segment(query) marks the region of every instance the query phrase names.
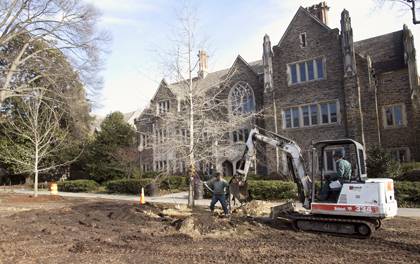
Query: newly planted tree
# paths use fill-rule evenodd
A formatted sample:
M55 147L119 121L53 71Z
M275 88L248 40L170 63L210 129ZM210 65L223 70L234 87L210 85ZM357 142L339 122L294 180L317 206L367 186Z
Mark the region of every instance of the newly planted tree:
M157 115L153 119L153 127L147 136L154 144L154 155L157 162L156 169L168 174L178 171L187 170L190 183L189 188L188 202L189 206L194 206L194 184L199 181L197 172L203 170L205 166L215 164L220 150L231 143L230 134L236 131L240 132L241 142L247 136L244 127L248 128L254 123L258 113L255 109L255 101L252 89L245 83L239 82L237 77L238 69L234 67L230 69L207 75L207 54L203 49L204 41L199 41L195 8L187 4L178 11L178 22L174 30L172 38L173 42L169 50L159 51L163 58L163 66L166 70L166 74L170 82L162 81L160 89L168 89L173 98L165 100L152 102L156 110L151 110ZM225 155L231 151L242 152L236 148L230 146L223 149ZM244 145L237 144L236 147L244 149ZM231 100L226 99L231 90Z

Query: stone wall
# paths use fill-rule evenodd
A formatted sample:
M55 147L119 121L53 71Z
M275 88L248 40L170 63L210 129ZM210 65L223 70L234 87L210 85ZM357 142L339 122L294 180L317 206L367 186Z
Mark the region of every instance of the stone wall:
M274 98L276 105L279 134L286 136L295 140L301 147L306 158L312 141L317 141L327 139L344 137L346 134L344 120L345 122L345 114L343 84L343 68L339 35L338 30L331 30L319 24L319 22L308 16L303 10L298 12L278 46L273 47L274 56L273 63ZM338 99L340 107L340 116L339 121L335 124L319 125L311 127L285 129L284 126L282 112L285 108L314 103L319 103ZM288 84L287 64L319 57L324 57L326 63L324 79L291 85ZM268 93L265 97L265 103L268 115L264 121L268 130L272 130L273 96ZM303 48L300 45L299 34L306 32L307 46ZM270 150L271 153L266 153L271 157L275 157L275 150ZM268 171L275 171L272 166ZM275 164L275 161L271 161L270 164Z
M384 73L378 75L378 104L380 111L381 142L383 147L388 148L408 147L410 150L412 158L420 161L420 157L416 155L418 146L416 142L416 129L418 117L418 113L414 107L414 104L411 98L410 91L408 72L407 68L399 70ZM383 107L389 105L398 104L403 103L405 107L406 117L406 126L399 128L385 128L384 124Z

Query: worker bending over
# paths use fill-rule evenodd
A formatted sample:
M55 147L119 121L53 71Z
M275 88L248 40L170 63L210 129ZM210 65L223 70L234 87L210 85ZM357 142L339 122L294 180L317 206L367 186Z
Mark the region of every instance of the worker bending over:
M215 205L218 201L219 201L223 209L225 215L228 215L229 213L226 200L226 190L229 186L229 185L226 180L225 181L220 173L216 173L216 177L206 182L203 183L208 186L210 186L209 185L213 187L213 192L212 199L210 205L210 209L213 213Z

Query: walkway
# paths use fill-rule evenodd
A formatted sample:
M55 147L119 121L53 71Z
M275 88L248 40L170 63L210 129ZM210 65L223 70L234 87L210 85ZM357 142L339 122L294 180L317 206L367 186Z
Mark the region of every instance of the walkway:
M135 195L111 194L85 193L60 192L59 195L65 197L81 198L102 199L114 200L131 201L135 202L139 201L139 197ZM146 197L146 201L152 203L158 203L181 204L186 205L188 202L188 192L181 192L179 193L174 193L156 197ZM420 217L420 208L398 208L398 216L407 217ZM195 200L195 204L201 206L207 206L211 203L209 199L201 199L199 200ZM14 189L12 192L20 194L25 194L29 195L34 193L30 190L21 189ZM47 191L42 191L38 191L40 195L48 195L51 194Z

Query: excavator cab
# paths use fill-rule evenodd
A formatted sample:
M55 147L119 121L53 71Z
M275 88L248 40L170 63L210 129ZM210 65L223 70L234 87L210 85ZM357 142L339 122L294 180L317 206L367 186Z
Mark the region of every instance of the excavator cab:
M351 178L343 180L347 183L351 182L355 183L358 182L362 183L367 179L365 153L364 147L359 143L351 139L341 139L337 140L326 140L317 142L312 144L312 173L311 178L313 185L312 190L316 190L312 192L312 201L319 200L319 196L316 198L316 192L325 189L325 185L330 184L329 178L334 178L337 169L334 158L333 158L336 152L341 152L344 159L350 162L352 169ZM331 194L329 199L327 198L321 199L324 200L337 200L340 192L341 188L330 190ZM315 184L318 180L320 183L320 190L315 189Z

